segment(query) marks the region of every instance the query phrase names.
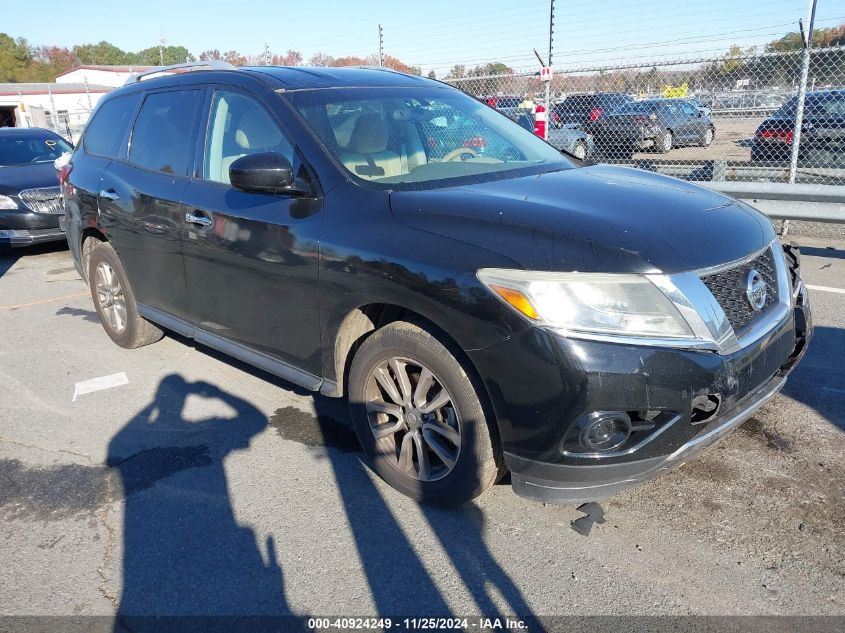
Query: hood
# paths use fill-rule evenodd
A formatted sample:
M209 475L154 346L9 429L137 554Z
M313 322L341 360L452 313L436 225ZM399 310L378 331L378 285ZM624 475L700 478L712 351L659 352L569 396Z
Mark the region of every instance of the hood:
M9 195L17 195L19 191L24 189L59 186L58 173L52 162L38 164L0 167L0 194Z
M390 196L392 210L399 220L418 229L447 236L506 255L528 269L552 271L674 273L704 268L737 259L764 247L776 236L771 221L748 205L701 186L641 170L608 165L597 165L531 176L428 191L393 191Z

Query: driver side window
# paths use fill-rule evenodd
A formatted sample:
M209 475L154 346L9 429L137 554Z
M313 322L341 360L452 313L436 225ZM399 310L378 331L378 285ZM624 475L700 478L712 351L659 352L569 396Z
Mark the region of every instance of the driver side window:
M273 118L259 102L238 92L218 90L214 93L206 136L204 166L204 179L229 185L229 168L234 161L246 155L267 152L276 152L285 156L292 165L294 161L293 147Z

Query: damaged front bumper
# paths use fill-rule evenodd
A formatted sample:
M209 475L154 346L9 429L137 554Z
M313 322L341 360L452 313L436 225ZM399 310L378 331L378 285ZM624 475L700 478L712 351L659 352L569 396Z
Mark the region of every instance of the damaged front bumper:
M814 328L806 288L799 277L798 254L785 247L791 278L780 287L792 288L784 310L769 328L720 351L623 344L599 340L581 340L532 328L494 346L469 354L485 381L497 419L514 491L521 495L546 502L569 503L602 499L679 466L697 455L751 417L782 388L787 377L805 353ZM585 426L599 413L614 413L629 420L638 431L616 449L600 452L578 452ZM704 402L706 413L696 404Z

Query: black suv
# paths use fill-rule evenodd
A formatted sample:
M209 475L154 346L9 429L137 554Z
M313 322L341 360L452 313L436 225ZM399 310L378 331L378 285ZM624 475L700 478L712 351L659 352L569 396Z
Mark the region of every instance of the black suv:
M633 98L627 94L609 92L607 93L575 94L566 97L561 103L552 106L550 120L553 127L561 127L574 125L588 133L592 133L604 117L621 107L633 102Z
M79 272L87 278L102 325L116 344L129 348L153 343L167 328L316 392L348 399L357 436L379 474L397 489L420 501L457 504L478 495L510 469L514 490L529 497L560 502L604 497L682 463L747 419L779 390L810 336L811 322L794 250L783 250L768 219L740 201L668 177L621 167L576 165L529 131L468 95L439 82L378 69L261 67L184 73L135 81L103 97L72 159L64 183L69 241ZM445 138L443 130L462 130L449 152L433 154L429 137Z
M650 147L660 153L667 153L674 147L686 145L710 146L715 136L715 127L710 117L690 101L679 99L652 99L640 101L634 101L624 105L602 119L594 132L595 143L603 150L620 147L642 149Z

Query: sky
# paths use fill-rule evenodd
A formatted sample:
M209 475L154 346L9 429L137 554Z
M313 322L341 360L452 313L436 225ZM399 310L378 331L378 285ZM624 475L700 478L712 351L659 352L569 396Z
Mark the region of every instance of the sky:
M68 46L106 40L128 51L157 46L163 33L168 45L183 45L196 55L205 49L236 50L246 55L260 55L266 43L274 54L297 49L307 58L318 52L338 57L351 55L364 57L378 51L378 24L383 26L384 52L442 77L453 64L475 65L498 60L518 70L539 66L532 50L536 47L545 59L549 45L549 0L426 0L422 3L391 0L357 0L353 2L270 0L146 0L124 6L117 0L79 0L48 22L40 11L29 10L26 4L16 3L16 11L5 12L0 30L16 37L25 37L31 44ZM807 0L707 0L703 2L676 0L589 0L555 0L554 66L573 68L719 56L735 43L744 47L763 44L797 28L798 19L807 15ZM844 0L817 0L816 29L845 23Z

